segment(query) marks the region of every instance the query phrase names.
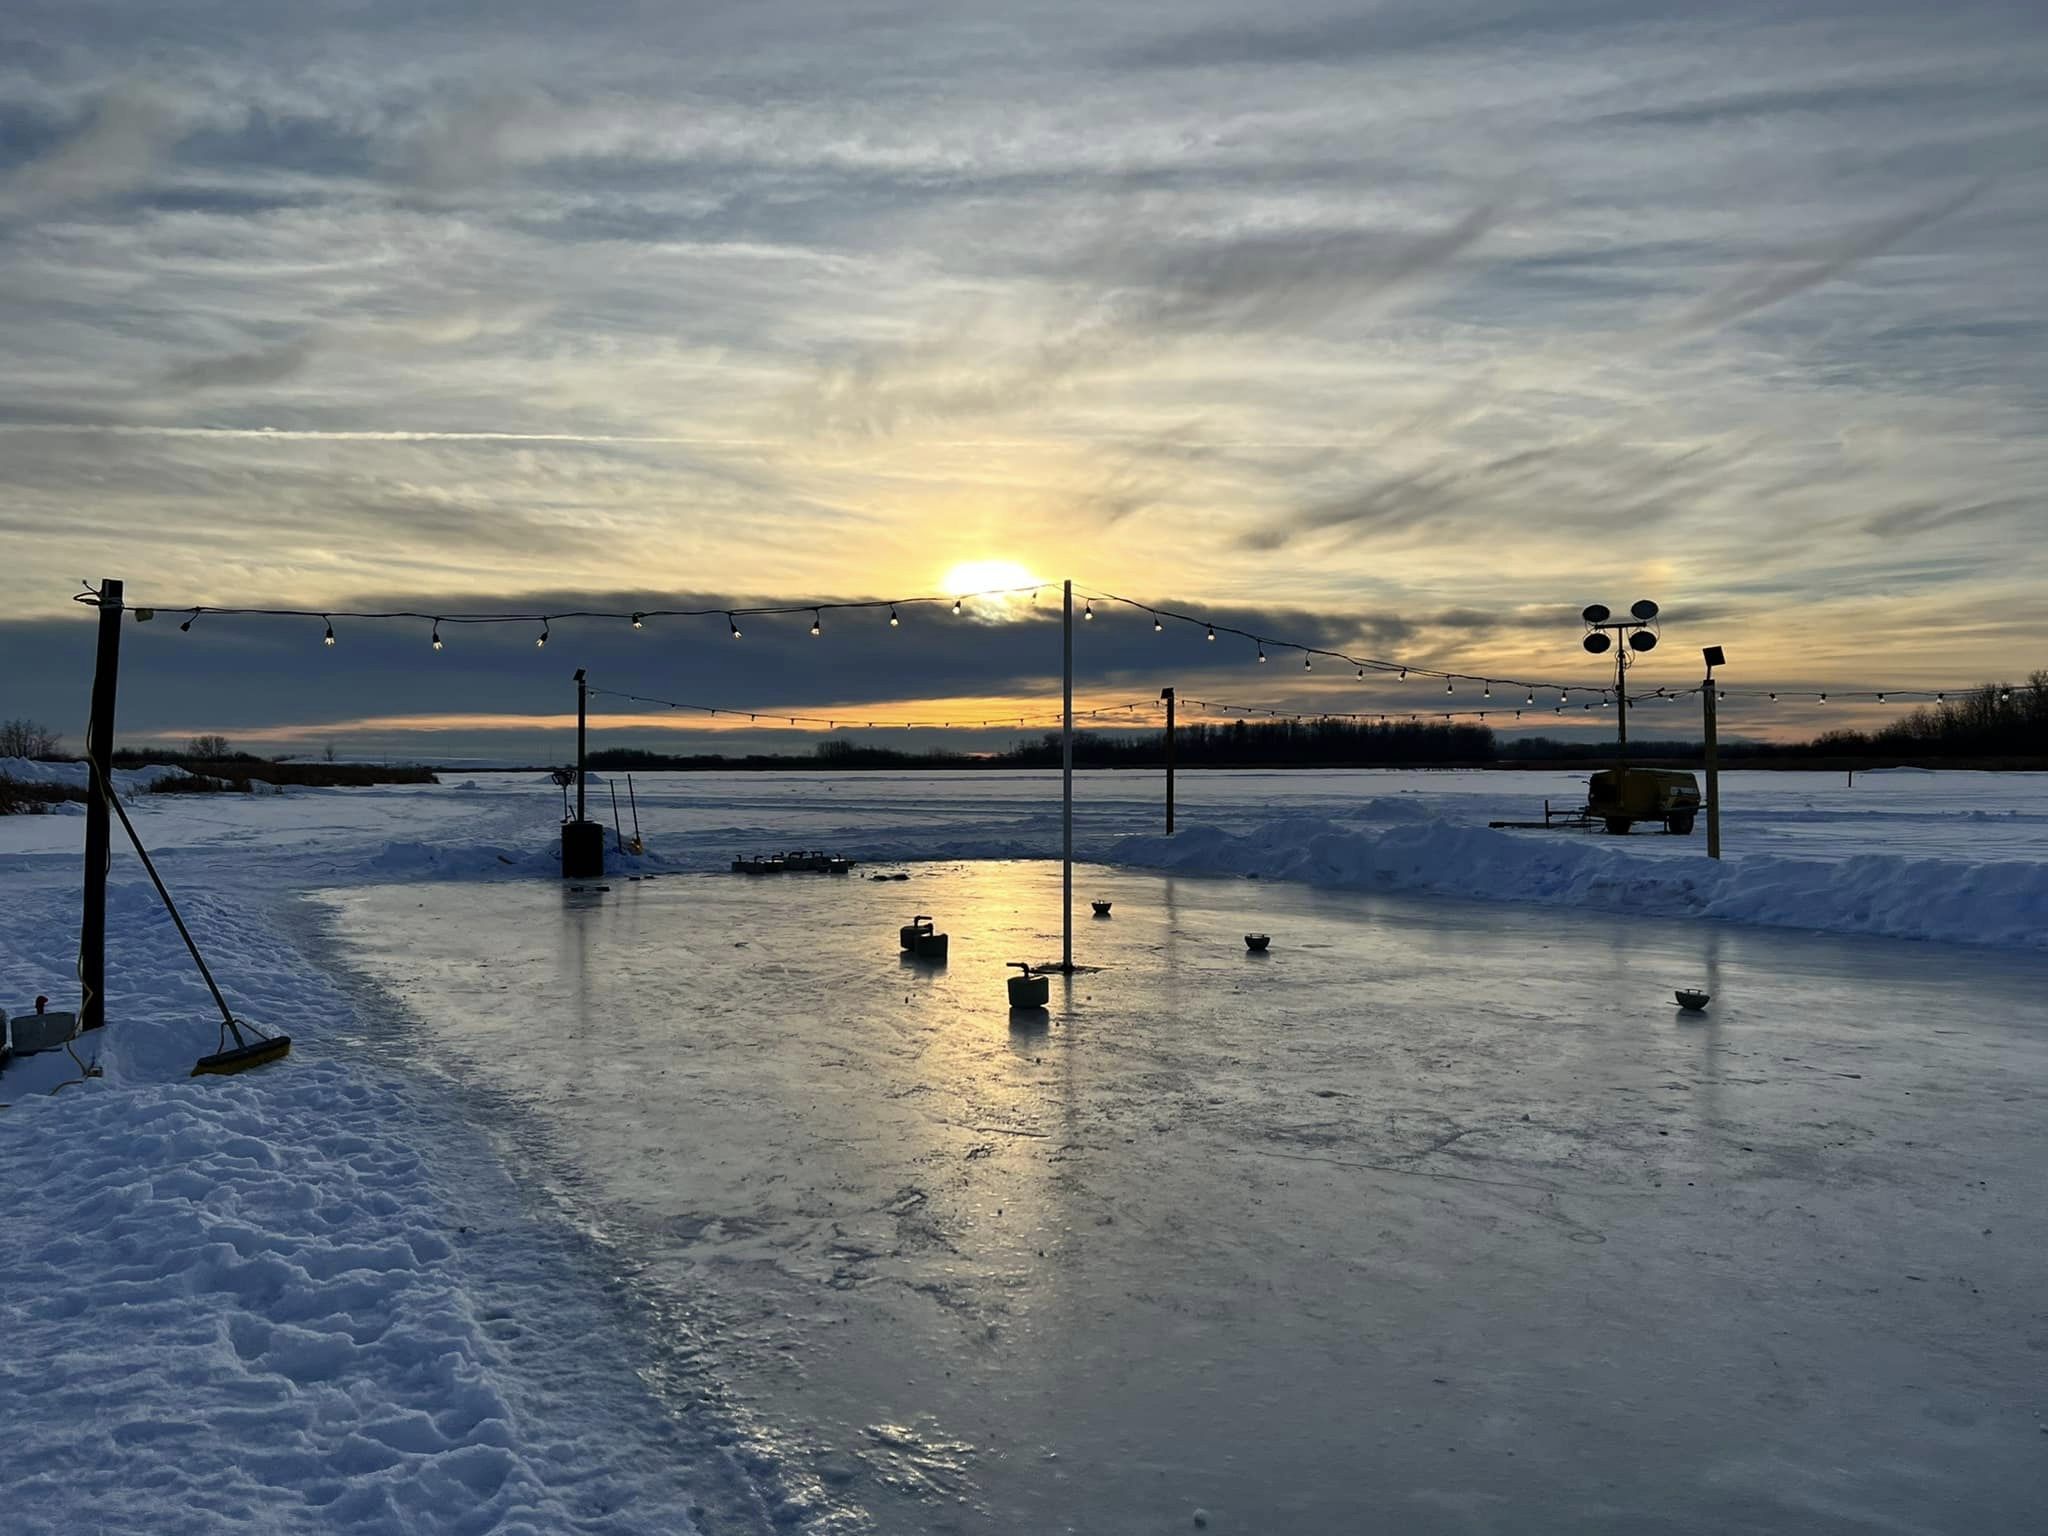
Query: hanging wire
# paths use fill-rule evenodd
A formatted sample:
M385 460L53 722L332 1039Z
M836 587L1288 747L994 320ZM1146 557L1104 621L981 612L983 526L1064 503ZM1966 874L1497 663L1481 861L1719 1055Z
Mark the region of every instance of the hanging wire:
M889 598L783 602L726 607L603 610L589 609L463 613L414 610L330 610L179 603L166 605L124 602L127 609L186 613L178 628L187 633L201 616L321 619L323 644L335 645L334 620L409 620L429 623L436 637L442 625L540 625L536 647L546 648L551 622L567 620L615 620L640 631L650 620L727 617L731 639L741 638L740 619L809 614L811 635L821 635L823 612L886 611L900 628L899 609L945 604L957 615L966 600L1038 594L1044 582L963 593ZM1561 708L1572 690L1599 695L1595 708L1611 702L1612 688L1454 671L1393 659L1364 656L1266 635L1201 616L1075 584L1074 591L1084 599L1083 618L1094 618L1093 602L1113 603L1145 613L1157 633L1168 619L1200 628L1211 642L1220 634L1253 640L1258 660L1267 660L1267 646L1301 655L1308 671L1319 656L1349 666L1361 682L1378 673L1403 683L1413 677L1444 681L1451 692L1458 682L1477 683L1489 699L1493 682L1524 691L1526 707L1537 689L1557 690ZM1891 705L1913 701L1947 704L1950 696L1973 697L1982 685L1962 685L1936 689L1903 687L1839 690L1730 687L1716 683L1717 697L1724 700L1763 699L1771 703L1806 702L1818 705L1859 699ZM72 600L88 606L102 606L100 592L87 582ZM1696 696L1698 686L1639 697L1673 699ZM2011 699L2010 685L1994 685L2001 703ZM1479 711L1451 711L1452 715L1475 714Z

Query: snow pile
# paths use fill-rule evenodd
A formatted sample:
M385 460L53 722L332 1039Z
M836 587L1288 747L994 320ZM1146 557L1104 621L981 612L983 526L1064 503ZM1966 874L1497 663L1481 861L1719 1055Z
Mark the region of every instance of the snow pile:
M2019 947L2048 947L2048 865L2020 861L1974 862L1870 853L1833 861L1759 853L1716 862L1634 850L1623 840L1565 833L1515 833L1437 819L1407 820L1372 812L1356 823L1308 817L1278 819L1241 835L1203 825L1175 835L1119 838L1104 851L1107 861L1146 868L1295 880L1332 888L1416 890L1465 898L1578 905L1647 915L1688 916L1852 934Z
M111 1090L99 1086L21 1102L9 1111L0 1150L8 1196L0 1245L0 1402L7 1403L8 1449L1 1475L8 1532L351 1528L425 1533L641 1529L592 1516L622 1503L621 1491L563 1482L549 1442L532 1445L500 1385L500 1351L461 1283L458 1247L471 1238L445 1220L418 1153L384 1128L399 1107L392 1094L332 1064L296 1060L287 1075Z
M54 786L85 790L90 782L90 764L84 760L50 762L18 757L0 757L0 776L18 783ZM134 769L115 769L112 776L116 789L125 796L148 790L162 780L192 777L184 768L169 764L150 764Z

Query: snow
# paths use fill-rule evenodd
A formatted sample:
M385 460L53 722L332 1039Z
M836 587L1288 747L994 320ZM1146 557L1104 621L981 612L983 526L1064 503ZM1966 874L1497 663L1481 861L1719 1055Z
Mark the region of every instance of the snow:
M1045 957L1056 867L914 865L919 883L699 877L737 852L808 846L873 860L1042 859L1058 850L1057 774L633 775L645 857L612 857L609 894L565 893L553 878L559 790L531 774L472 774L451 785L136 799L133 815L238 1014L296 1038L287 1063L237 1078L186 1080L218 1019L167 918L117 832L109 950L112 1027L79 1044L107 1075L84 1083L63 1052L11 1065L0 1080L0 1529L800 1531L1087 1527L1075 1489L1093 1489L1108 1530L1335 1528L1329 1505L1259 1507L1260 1486L1316 1503L1322 1465L1351 1465L1358 1447L1276 1417L1270 1433L1230 1405L1261 1402L1280 1366L1343 1401L1337 1367L1395 1371L1388 1401L1352 1401L1379 1424L1396 1401L1438 1440L1486 1422L1494 1454L1543 1455L1629 1482L1509 1388L1567 1378L1596 1401L1630 1400L1612 1365L1575 1378L1571 1329L1620 1317L1625 1351L1654 1351L1664 1318L1629 1299L1627 1268L1577 1274L1551 1250L1562 1226L1510 1201L1489 1216L1435 1179L1430 1201L1408 1204L1403 1173L1372 1174L1373 1210L1356 1210L1352 1161L1554 1184L1555 1206L1682 1175L1632 1109L1621 1164L1591 1130L1664 1081L1720 1105L1689 1129L1688 1166L1713 1170L1711 1209L1690 1226L1591 1223L1652 1245L1607 1257L1632 1267L1672 1312L1689 1305L1694 1261L1762 1306L1774 1334L1806 1327L1749 1248L1768 1212L1820 1212L1763 1251L1826 1283L1820 1244L1890 1298L1889 1252L1981 1289L2039 1247L2038 1221L2005 1199L2037 1167L2043 874L2048 869L2048 775L1728 775L1729 859L1703 859L1702 839L1490 831L1486 821L1574 801L1583 776L1538 773L1182 774L1181 833L1158 837L1156 773L1077 775L1085 890L1117 898L1083 943L1103 946L1122 978L1060 1008L1050 1036L990 1033L1002 960ZM1871 1445L1990 1526L2014 1484L2003 1364L1973 1390L1994 1406L1973 1428L1943 1355L2023 1363L2033 1357L2002 1299L1965 1332L1948 1308L1855 1302L1849 1282L1832 1304L1893 1345L1859 1366L1839 1334L1778 1347L1792 1375L1833 1384L1810 1400L1858 1402L1825 1456L1851 1468ZM71 1007L82 829L77 816L0 818L0 1007ZM1766 1501L1753 1524L1793 1526L1772 1480L1800 1482L1805 1510L1874 1519L1874 1484L1822 1486L1793 1473L1733 1407L1755 1328L1709 1313L1671 1371L1709 1386L1696 1428L1747 1448L1718 1461L1700 1507L1728 1511L1716 1488ZM1421 1302L1496 1269L1517 1279L1496 1307L1548 1343L1435 1405L1423 1342L1514 1354ZM934 984L869 953L867 924L951 912L955 959ZM1668 988L1714 977L1710 1038L1767 1088L1671 1056ZM1142 1289L1178 1310L1128 1317L1129 1351L1092 1332L1043 1333L1056 1299L1115 1316ZM1920 1392L1953 1475L1927 1469L1892 1408ZM1786 1094L1814 1064L1863 1073L1850 1100ZM1250 993L1238 932L1274 932L1273 990ZM1374 1486L1411 1488L1395 1424L1365 1457ZM1506 1476L1480 1479L1496 1495L1567 1508L1570 1489ZM1526 1080L1552 1129L1518 1140L1506 1106ZM1289 1274L1259 1329L1206 1333ZM1835 1434L1810 1416L1761 1416L1788 1444ZM1566 1048L1615 997L1657 998ZM745 1096L693 1095L738 1069L768 1073ZM1275 1094L1352 1094L1277 1117ZM997 1205L1033 1227L982 1244ZM1114 1261L1077 1257L1114 1215ZM1419 1492L1406 1528L1451 1528ZM1002 1368L1035 1376L1025 1400L990 1383ZM1371 1233L1417 1245L1389 1271ZM1997 1242L1965 1271L1980 1216ZM1074 1401L1088 1365L1100 1412Z
M1981 862L1868 853L1835 860L1768 854L1676 866L1672 860L1565 834L1529 836L1440 820L1381 816L1368 805L1351 823L1304 817L1277 820L1239 837L1214 827L1196 827L1176 836L1132 836L1110 844L1109 862L1187 873L1253 875L1350 890L1416 890L1476 899L1559 904L1637 915L1686 916L1841 933L2001 946L2048 947L2048 864L2006 859ZM1395 801L1388 809L1405 813L1412 808Z
M83 759L70 761L46 761L17 757L0 757L0 777L20 783L58 786L84 790L90 784L90 764ZM146 791L162 780L192 777L183 767L166 764L150 764L134 769L114 769L112 776L116 789L125 797Z

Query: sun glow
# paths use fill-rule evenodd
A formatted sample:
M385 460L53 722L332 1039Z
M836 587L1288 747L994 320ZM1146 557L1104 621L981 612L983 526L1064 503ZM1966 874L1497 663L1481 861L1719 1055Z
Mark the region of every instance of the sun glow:
M958 563L945 573L941 585L946 594L965 600L962 611L984 619L1000 619L1031 610L1034 598L1034 589L1048 584L1025 566L1014 561L985 560ZM1002 593L998 596L967 597L974 593Z

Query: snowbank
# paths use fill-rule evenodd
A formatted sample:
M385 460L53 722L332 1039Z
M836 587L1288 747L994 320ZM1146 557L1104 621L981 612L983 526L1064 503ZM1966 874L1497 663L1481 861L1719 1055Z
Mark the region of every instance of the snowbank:
M1627 842L1561 833L1516 833L1438 819L1409 819L1405 804L1395 817L1370 807L1356 819L1282 818L1240 835L1201 825L1172 836L1132 836L1115 841L1104 853L1109 862L1156 869L1298 880L1332 888L1413 890L1476 899L1565 904L1664 916L1689 916L1853 934L2015 947L2048 947L2048 866L2025 861L1978 862L1870 854L1829 861L1759 853L1718 862L1631 851Z
M290 1137L279 1137L274 1087L177 1085L25 1101L9 1112L9 1240L0 1259L9 1344L0 1367L0 1397L10 1403L9 1529L18 1532L240 1523L252 1510L319 1512L323 1523L423 1531L495 1528L517 1512L559 1529L569 1514L546 1496L491 1379L491 1350L449 1274L453 1246L437 1220L418 1159L377 1134L381 1096L332 1066L294 1066Z
M19 783L48 785L85 790L90 783L90 765L84 760L49 762L17 757L0 757L0 776ZM114 769L113 778L117 790L125 796L146 790L162 780L191 777L184 768L168 764L149 764L136 769Z

